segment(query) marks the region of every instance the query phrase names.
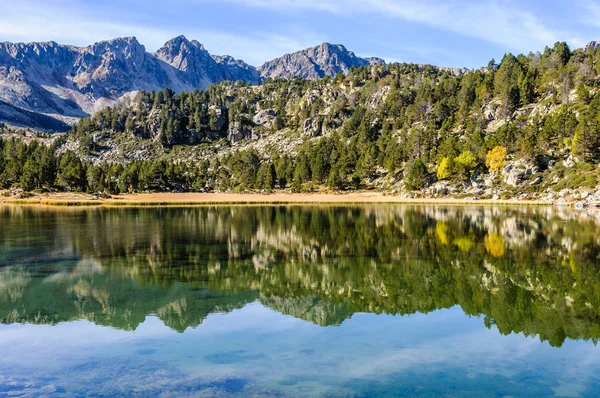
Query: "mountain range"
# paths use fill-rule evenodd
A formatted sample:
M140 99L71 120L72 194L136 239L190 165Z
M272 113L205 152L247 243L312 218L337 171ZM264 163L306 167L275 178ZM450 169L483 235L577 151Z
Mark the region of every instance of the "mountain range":
M227 81L242 81L255 84L269 78L285 78L298 77L313 79L345 73L353 67L366 66L385 62L378 58L361 58L341 45L334 45L327 43L272 60L257 68L233 57L212 55L197 41L180 36L170 40L154 53L149 52L135 37L121 38L96 43L85 48L51 42L29 43L0 43L0 120L15 125L53 130L63 130L78 119L113 104L122 97L141 90L151 91L169 88L176 92L204 89L211 84Z

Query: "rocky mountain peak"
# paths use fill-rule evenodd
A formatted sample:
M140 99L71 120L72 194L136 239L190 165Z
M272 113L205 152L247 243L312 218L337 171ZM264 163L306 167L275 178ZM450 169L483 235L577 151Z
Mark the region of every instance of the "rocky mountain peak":
M130 57L133 55L145 53L145 46L140 43L139 42L136 37L125 37L121 38L116 38L111 40L101 41L94 44L88 47L84 48L83 52L87 52L93 55L101 55L108 52L116 54L120 54L126 57Z
M345 46L338 44L333 44L325 42L318 46L309 48L295 53L287 54L282 57L266 63L258 69L263 78L288 78L297 76L309 79L321 78L325 76L333 77L338 73L346 73L353 67L366 66L383 62L383 60L376 58L372 58L366 59L358 57L351 51L347 50Z
M204 45L195 40L188 40L184 35L180 35L166 42L156 53L166 52L179 51L182 49L186 49L195 48L205 51Z
M177 92L185 90L204 89L211 84L226 81L245 81L256 85L264 77L299 77L313 79L347 72L352 66L366 66L384 61L377 59L366 59L358 57L344 46L328 43L287 55L267 63L260 70L228 55L211 55L199 41L187 39L183 34L168 41L155 53L149 53L136 37L124 37L98 42L85 48L59 44L53 41L36 43L0 43L0 100L8 106L0 109L0 121L17 122L15 118L1 109L11 109L11 115L18 111L22 113L22 119L18 124L34 127L40 125L31 114L42 113L63 120L69 117L71 121L110 105L123 96L138 90L160 90L167 87Z

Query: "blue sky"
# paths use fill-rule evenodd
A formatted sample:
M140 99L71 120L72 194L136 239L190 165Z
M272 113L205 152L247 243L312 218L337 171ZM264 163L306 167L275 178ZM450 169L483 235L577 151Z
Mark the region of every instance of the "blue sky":
M0 0L0 41L55 41L68 44L85 45L101 40L124 36L135 36L150 51L154 51L169 39L180 34L201 41L212 54L228 54L256 65L281 55L325 42L340 43L361 56L378 56L390 61L429 63L437 65L474 68L486 65L491 58L500 59L506 51L516 53L542 50L557 41L567 41L572 48L584 46L590 40L600 40L600 0L520 1L508 0L227 0Z

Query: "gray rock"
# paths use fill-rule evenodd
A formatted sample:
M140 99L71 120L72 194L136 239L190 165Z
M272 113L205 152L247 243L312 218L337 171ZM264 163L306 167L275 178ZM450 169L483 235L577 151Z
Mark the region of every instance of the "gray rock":
M525 182L528 176L532 175L538 172L538 168L537 167L527 163L523 160L517 160L519 161L508 162L505 166L502 171L502 175L504 179L504 183L514 186L518 186Z
M435 195L439 195L443 196L448 195L449 191L448 185L447 184L442 182L438 182L432 187L432 191Z
M544 179L540 176L539 176L532 181L530 183L531 186L539 185L543 180Z
M580 193L580 198L585 200L586 199L589 197L590 197L590 192L585 190Z
M253 118L253 121L256 125L261 126L265 125L269 126L276 116L274 110L270 109L266 110L262 110L257 113Z
M235 122L229 126L228 135L228 140L233 144L248 138L251 136L252 132L244 129L239 122Z
M208 111L215 116L215 123L214 127L216 131L223 131L225 127L228 122L228 111L226 107L211 106Z
M592 49L596 49L600 48L600 41L591 41L586 45L585 50L586 52Z
M306 49L295 53L289 54L266 63L259 68L260 75L264 78L281 78L300 77L308 79L315 79L327 76L333 77L339 73L346 73L353 67L367 66L380 63L384 63L384 61L378 58L370 58L366 59L358 57L352 52L347 50L344 46L324 43L322 45Z
M303 131L304 129L304 134L309 136L312 137L317 137L321 135L322 134L323 126L322 120L319 118L311 118L313 119L308 119L304 122Z
M564 166L567 168L571 168L575 166L575 162L572 156L570 155L568 158L563 161Z

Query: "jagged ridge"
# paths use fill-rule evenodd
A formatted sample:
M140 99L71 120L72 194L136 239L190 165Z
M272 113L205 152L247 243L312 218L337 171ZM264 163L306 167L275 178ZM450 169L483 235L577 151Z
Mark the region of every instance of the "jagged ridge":
M310 79L347 72L352 66L361 66L384 62L378 58L367 59L359 58L342 46L326 44L286 56L267 63L258 69L232 57L212 55L197 41L179 36L170 40L155 53L149 53L135 37L120 38L96 43L86 47L78 47L51 42L39 43L0 43L0 100L9 105L28 112L42 113L59 120L57 124L39 123L35 117L14 117L15 112L6 112L0 108L0 120L16 125L46 129L63 128L79 118L109 106L130 93L142 90L151 91L169 88L177 92L204 89L210 84L238 80L256 84L263 78L297 76Z

